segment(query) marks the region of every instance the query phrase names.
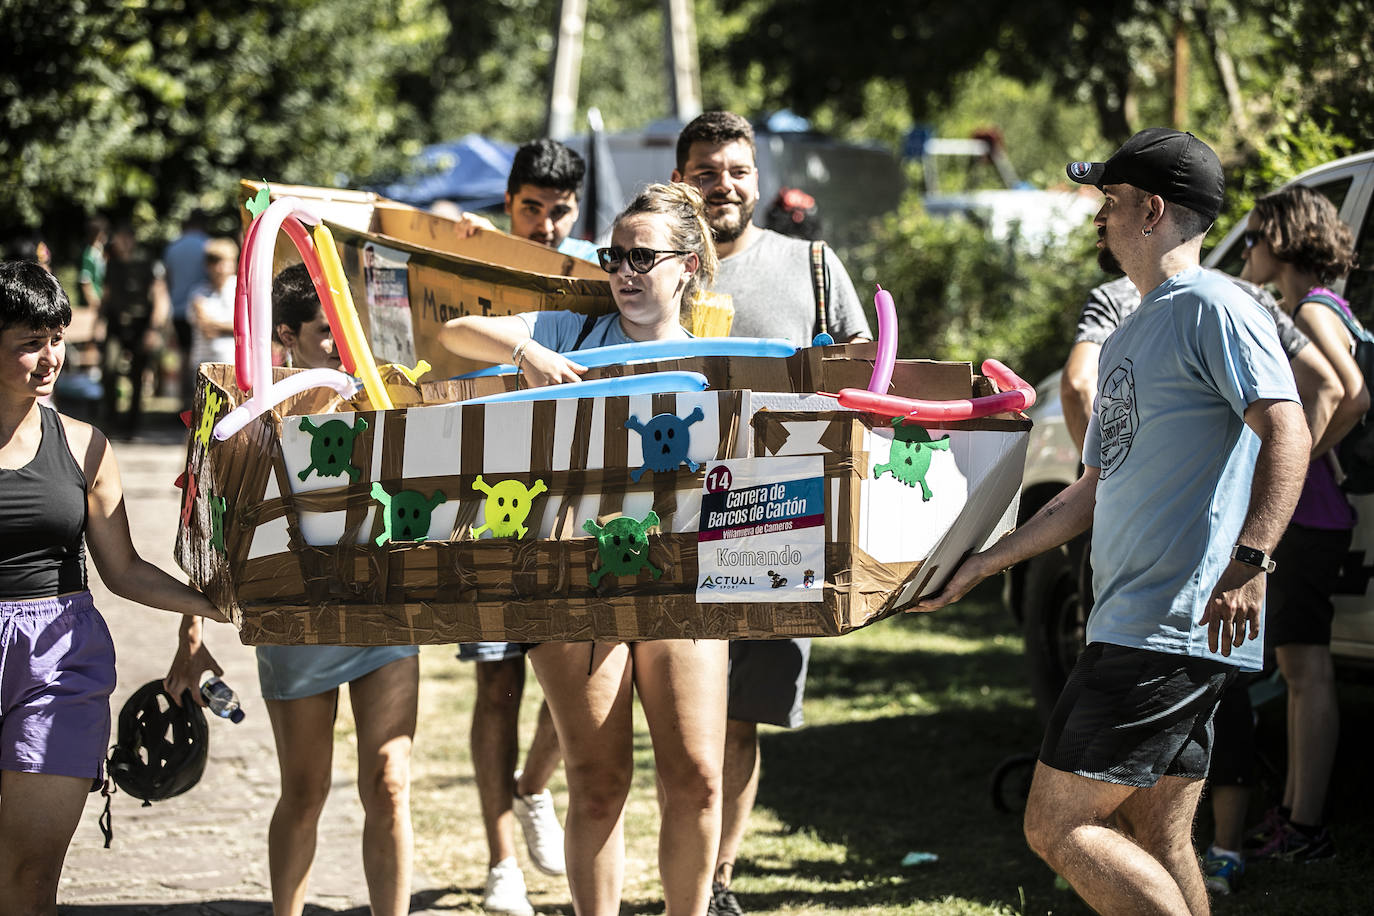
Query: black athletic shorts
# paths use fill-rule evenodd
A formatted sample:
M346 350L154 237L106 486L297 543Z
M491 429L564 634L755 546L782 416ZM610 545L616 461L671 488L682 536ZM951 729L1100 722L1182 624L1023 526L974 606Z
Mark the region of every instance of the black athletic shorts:
M1331 594L1352 540L1352 530L1319 529L1290 523L1274 555L1276 571L1269 576L1266 609L1266 648L1296 644L1330 645L1334 610Z
M1254 784L1254 763L1256 756L1254 713L1248 690L1256 675L1249 673L1242 673L1223 691L1214 717L1213 734L1213 747L1208 777L1210 784L1217 786L1234 786L1247 787Z
M803 703L809 659L810 639L784 639L780 640L735 640L730 643L728 686L728 719L794 728L804 724Z
M1094 642L1081 654L1051 715L1039 759L1052 768L1103 781L1151 788L1162 774L1198 780L1207 776L1212 744L1212 721L1222 690L1236 676L1236 667L1212 660Z

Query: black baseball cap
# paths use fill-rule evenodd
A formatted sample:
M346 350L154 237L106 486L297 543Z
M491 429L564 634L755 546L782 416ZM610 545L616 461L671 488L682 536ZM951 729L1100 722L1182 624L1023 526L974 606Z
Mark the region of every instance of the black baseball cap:
M1213 150L1191 134L1167 128L1148 128L1135 134L1105 162L1072 162L1066 167L1067 176L1076 182L1100 187L1113 184L1128 184L1198 212L1214 221L1222 206L1225 181L1220 162Z

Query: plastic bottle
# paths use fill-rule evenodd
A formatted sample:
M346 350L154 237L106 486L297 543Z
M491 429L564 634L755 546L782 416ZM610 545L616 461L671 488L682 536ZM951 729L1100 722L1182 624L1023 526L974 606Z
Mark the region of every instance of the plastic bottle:
M201 692L206 701L211 712L234 723L241 722L245 716L236 692L217 676L213 676L201 685Z

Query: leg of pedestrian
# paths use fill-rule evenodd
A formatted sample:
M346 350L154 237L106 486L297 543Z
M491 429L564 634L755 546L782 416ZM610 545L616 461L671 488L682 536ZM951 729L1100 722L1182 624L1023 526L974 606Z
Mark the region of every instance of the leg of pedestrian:
M392 662L348 684L357 734L358 762L358 790L365 814L362 851L372 911L375 916L401 916L409 911L413 848L410 812L410 762L416 725L419 670L419 656L410 656Z
M281 775L281 793L273 813L268 836L268 852L274 913L278 916L298 916L303 912L308 881L317 846L318 822L330 789L332 771L333 735L338 689L292 700L265 700L272 723Z
M56 913L56 896L63 863L91 787L91 780L67 776L21 772L6 768L0 772L0 902L0 909L21 913Z
M470 736L470 747L489 854L487 885L482 904L485 911L512 916L527 916L531 911L523 875L516 859L513 804L515 785L513 773L518 755L518 718L525 677L525 662L521 655L481 661L476 664L476 692Z
M728 646L720 640L663 640L635 644L635 681L652 739L662 807L659 841L659 865L668 916L697 916L707 909L720 834L723 760L724 755Z
M548 785L562 756L548 702L541 702L534 736L527 752L524 768L515 773L514 813L520 824L531 863L545 874L556 876L565 874L564 835Z
M1134 787L1094 780L1037 764L1026 811L1025 832L1029 846L1091 906L1102 914L1154 914L1178 916L1192 912L1178 882L1168 869L1116 826L1114 816L1125 800L1140 790Z
M565 848L569 886L577 916L618 916L624 877L624 808L633 775L633 736L631 654L626 644L546 643L531 650L529 657L548 701L563 751L568 789L568 804L565 822ZM588 674L589 653L593 663Z

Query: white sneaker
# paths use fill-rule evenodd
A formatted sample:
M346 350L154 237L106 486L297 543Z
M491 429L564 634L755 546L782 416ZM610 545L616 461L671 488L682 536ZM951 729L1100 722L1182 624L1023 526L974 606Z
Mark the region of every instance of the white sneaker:
M482 907L487 913L505 914L509 916L533 916L534 911L528 899L525 881L521 870L513 856L490 868L487 878L485 895L482 901Z
M556 876L565 874L564 831L558 819L551 794L547 788L541 792L528 796L514 795L513 811L520 824L531 862L540 871L547 875ZM517 782L520 774L516 773Z

